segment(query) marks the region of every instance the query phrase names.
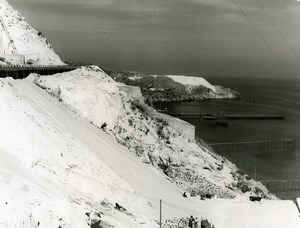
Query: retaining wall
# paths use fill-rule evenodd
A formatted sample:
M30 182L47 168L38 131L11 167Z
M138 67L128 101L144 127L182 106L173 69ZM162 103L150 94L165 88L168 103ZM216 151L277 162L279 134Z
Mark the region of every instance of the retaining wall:
M168 122L169 126L171 127L178 132L188 139L193 140L195 139L195 126L187 122L177 118L161 113L157 112L155 112L154 114L153 112L154 117L162 119Z
M126 84L119 83L118 86L120 90L124 92L133 99L136 100L144 100L143 96L141 92L141 89L139 87L124 85Z

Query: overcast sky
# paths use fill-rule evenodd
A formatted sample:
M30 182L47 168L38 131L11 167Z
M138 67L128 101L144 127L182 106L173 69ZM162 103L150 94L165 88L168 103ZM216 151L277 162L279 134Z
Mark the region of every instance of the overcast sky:
M22 14L32 26L43 33L63 60L87 62L110 68L129 70L138 70L150 73L180 74L206 76L291 76L298 77L300 72L300 3L296 0L7 0L10 4Z

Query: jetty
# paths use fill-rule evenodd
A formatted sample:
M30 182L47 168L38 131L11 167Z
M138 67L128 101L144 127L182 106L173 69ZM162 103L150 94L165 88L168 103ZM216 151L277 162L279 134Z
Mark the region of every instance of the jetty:
M241 142L219 143L208 144L216 153L225 154L231 152L239 152L237 153L246 152L252 152L273 151L273 152L280 151L293 151L296 147L296 140L292 139L283 139L279 140L273 140L257 141Z
M203 123L216 123L222 119L224 123L228 121L229 120L280 120L285 120L287 116L283 115L265 114L224 114L204 113L193 114L185 113L176 113L174 114L170 113L168 114L172 116L181 119L194 125L199 125ZM226 126L228 125L227 123Z
M219 115L211 113L190 114L188 114L184 113L181 113L177 114L169 114L175 117L187 119L195 119L212 120L216 120L220 118L221 117L223 117L229 120L239 120L243 119L248 120L262 120L273 119L282 120L286 119L286 116L284 115L263 114L225 114Z

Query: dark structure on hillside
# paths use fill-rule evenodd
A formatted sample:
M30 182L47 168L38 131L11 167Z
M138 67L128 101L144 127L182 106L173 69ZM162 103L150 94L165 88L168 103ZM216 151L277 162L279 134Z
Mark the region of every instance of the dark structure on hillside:
M52 75L57 73L61 73L73 70L77 68L78 67L65 65L58 66L54 66L48 65L50 66L0 66L0 78L9 77L11 77L15 79L21 79L26 77L30 74L32 73L36 73L42 75Z

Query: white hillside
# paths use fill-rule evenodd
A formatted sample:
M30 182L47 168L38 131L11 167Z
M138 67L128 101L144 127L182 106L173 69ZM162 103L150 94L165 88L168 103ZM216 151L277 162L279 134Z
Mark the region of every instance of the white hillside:
M214 92L216 92L216 88L212 85L205 79L201 77L188 76L180 75L165 75L165 76L170 78L174 80L174 81L184 85L191 86L203 86L207 88L208 88Z
M202 87L207 88L207 90L201 94L199 94L201 99L236 99L241 97L241 95L237 92L219 85L214 85L210 84L207 80L201 77L190 76L178 75L164 75L167 77L172 79L172 80L185 86L188 93L191 93L197 97L197 92L195 93L192 91ZM196 98L194 96L192 100Z
M248 191L256 191L255 184L236 174L236 167L228 161L212 153L206 148L183 137L164 121L160 119L156 120L149 116L142 105L131 102L129 98L118 88L119 84L114 81L99 68L95 66L83 67L73 71L51 76L44 76L32 75L31 78L39 86L62 101L70 108L96 126L107 130L107 132L115 137L119 143L125 146L133 153L140 157L143 162L151 164L159 170L166 174L170 181L174 183L184 191L188 192L193 195L203 195L208 194L223 197L233 197L241 194L240 187L247 183L251 186ZM258 188L262 194L266 193L265 188L259 184Z
M115 174L100 158L96 152L110 153L114 150L118 150L114 141L101 139L101 135L94 134L88 123L77 118L64 107L54 100L35 85L26 81L15 81L9 78L0 80L0 122L1 126L0 137L0 210L1 216L0 221L1 227L39 227L64 227L88 227L92 220L101 220L104 227L141 227L145 223L145 227L153 227L153 208L141 197L122 179ZM113 209L116 202L128 209L126 213ZM90 142L100 141L95 148ZM85 142L85 137L90 138L89 142ZM121 162L115 159L116 164Z
M90 89L98 94L100 90L109 99L113 96L121 96L123 101L127 101L125 95L114 88L116 85L99 69L92 67L74 71L61 76L60 81L58 74L53 80L65 85L59 88L46 77L45 81L37 77L21 80L14 80L10 78L0 79L0 214L0 226L17 228L24 227L89 228L90 224L98 221L103 228L114 227L131 228L158 227L157 221L159 216L159 199L163 199L163 219L193 215L199 217L208 218L218 228L251 228L255 227L290 228L300 227L300 221L296 207L291 201L263 200L259 203L254 203L247 200L247 195L238 197L234 199L225 199L199 200L199 197L182 198L182 191L169 181L152 166L143 163L125 147L120 145L113 137L84 119L80 117L82 113L76 113L74 107L68 108L62 100L68 91L74 93L73 100L78 100L89 83ZM43 87L57 97L51 96L32 82L32 78L46 85L47 80L55 89ZM230 174L205 171L203 174L211 178L213 173L217 176L222 176L231 181ZM207 158L206 162L219 162L203 151L201 159ZM74 89L76 84L72 78L81 79L79 85L85 81L85 86ZM115 202L125 207L127 211L120 211L114 208ZM112 119L116 116L111 113ZM190 144L187 140L185 146ZM134 131L135 136L139 131ZM192 159L188 154L187 159ZM225 170L229 168L228 163Z
M29 25L21 15L15 10L10 6L6 0L0 0L0 64L4 65L11 64L15 65L16 64L22 65L28 63L26 64L39 65L64 65L64 63L60 60L59 56L55 53L50 45L44 36Z

